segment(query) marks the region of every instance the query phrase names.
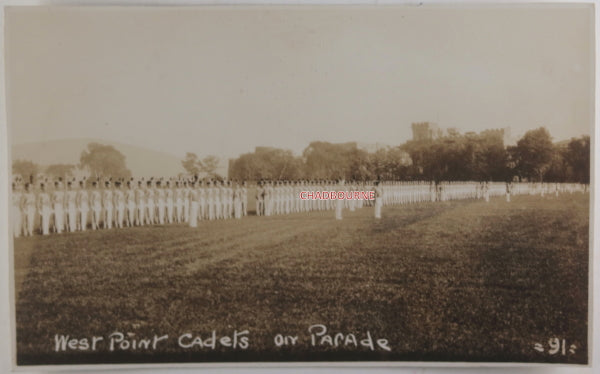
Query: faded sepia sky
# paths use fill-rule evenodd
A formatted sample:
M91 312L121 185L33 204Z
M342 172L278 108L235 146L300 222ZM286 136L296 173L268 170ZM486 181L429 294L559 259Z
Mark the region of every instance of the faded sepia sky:
M253 150L258 145L283 147L298 153L312 140L399 144L411 137L410 122L433 120L442 127L455 127L464 132L510 126L515 136L544 124L557 141L591 132L593 100L593 7L572 5L505 6L501 7L343 7L207 8L130 7L118 8L12 8L7 10L6 29L9 134L13 144L68 138L96 138L138 145L182 156L186 151L230 157Z

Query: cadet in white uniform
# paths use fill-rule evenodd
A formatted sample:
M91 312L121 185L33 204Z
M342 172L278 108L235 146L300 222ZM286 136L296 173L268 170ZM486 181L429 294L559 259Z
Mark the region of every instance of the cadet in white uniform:
M489 181L488 183L487 180L483 186L483 192L484 198L486 202L489 202L490 197L489 190Z
M189 216L188 223L189 221L189 226L194 228L198 226L198 213L199 207L198 194L198 190L196 189L196 185L193 181L191 184L191 188L189 191L188 198L190 201L190 207Z
M173 209L174 211L173 191L170 185L170 181L165 182L167 183L165 189L165 195L167 210L167 221L169 224L173 223Z
M73 190L74 186L71 180L67 184L67 190L65 194L65 203L67 210L68 220L68 224L69 232L75 232L77 229L77 208L76 203L77 191Z
M55 181L55 188L52 194L52 199L51 197L54 213L54 229L56 233L62 233L64 229L64 197L65 193L63 189L60 181Z
M93 211L92 218L92 230L96 230L100 228L101 215L102 207L101 198L101 194L98 188L98 182L93 180L92 185L92 190L90 196L90 203Z
M234 215L233 215L235 219L241 219L242 215L242 208L243 204L242 201L242 197L243 191L241 186L237 183L236 184L233 190L232 203L233 205Z
M222 195L222 187L219 183L215 181L215 185L213 191L213 203L215 207L215 219L220 219L222 216L222 207L221 203Z
M357 201L355 200L354 199L354 192L358 190L354 182L353 182L350 184L349 191L352 197L350 200L346 200L348 201L348 206L350 211L355 211Z
M264 204L265 216L270 216L272 215L273 207L273 188L272 183L273 182L269 181L265 183L264 192Z
M158 209L158 223L162 225L165 224L165 211L166 207L165 200L165 189L160 185L162 185L161 181L158 181L157 184L156 197Z
M148 181L147 184L146 194L146 198L147 220L149 225L155 224L155 209L156 211L155 202L155 189L152 181Z
M379 186L379 181L377 181L376 180L374 189L375 195L375 218L377 219L381 219L381 211L383 203L383 191L380 185Z
M243 216L247 216L248 206L248 196L247 182L245 181L243 181L242 188L242 214Z
M116 180L115 185L115 190L113 193L113 205L116 210L115 225L118 228L123 228L124 217L125 211L125 199L124 194L121 188L121 182Z
M145 208L146 199L145 190L142 181L138 181L138 187L135 191L135 201L137 209L136 214L136 226L143 226L145 223L145 218L146 206Z
M79 225L81 231L85 231L87 227L88 223L89 202L89 198L87 189L86 189L83 181L80 181L80 188L77 194L76 201L79 211L79 216L80 220Z
M130 179L127 183L127 189L124 195L127 212L126 221L127 227L132 227L135 222L135 213L136 209L135 202L135 192L133 189L132 182Z
M224 207L224 218L229 220L232 216L233 207L234 201L234 190L232 187L231 181L228 181L224 186L223 190L225 195L223 209Z
M111 187L111 183L108 181L105 182L105 187L102 198L103 207L105 215L103 224L105 229L111 229L113 221L113 199Z
M256 190L256 197L255 195L256 203L256 216L260 216L264 215L264 189L262 181L258 183Z
M199 211L198 218L199 220L208 218L207 213L208 215L207 208L207 190L202 181L199 181L199 187L197 193L198 193L199 207Z
M277 181L274 186L273 189L273 209L271 213L277 215L281 214L282 212L282 183L281 181Z
M180 186L180 182L176 180L174 192L175 206L175 222L179 223L182 221L183 209L183 196L182 190Z
M335 211L335 216L336 220L341 220L342 218L342 211L344 203L344 200L342 200L338 198L335 202L336 206ZM337 191L338 193L342 191L343 191L344 181L340 180L338 183Z
M40 188L41 190L37 197L37 208L40 213L41 221L41 229L42 235L49 235L50 222L51 214L51 203L49 194L46 191L45 184L41 182Z
M220 204L220 214L219 218L222 219L228 218L227 215L227 209L229 196L227 187L225 181L221 181L220 186L219 184L218 192Z
M212 183L213 182L209 181L207 186L206 195L208 210L208 219L210 220L214 220L216 215L215 213L216 209L216 206L214 198L215 192L215 188Z
M183 218L184 222L189 222L190 210L190 196L191 189L190 189L187 181L184 181L183 184L182 196L183 200Z
M35 219L36 211L36 199L35 195L31 190L31 183L27 183L25 187L25 192L22 199L22 210L25 215L25 236L31 236L33 235Z

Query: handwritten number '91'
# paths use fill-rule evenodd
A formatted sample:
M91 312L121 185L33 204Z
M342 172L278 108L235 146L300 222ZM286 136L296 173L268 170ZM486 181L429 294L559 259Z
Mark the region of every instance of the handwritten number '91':
M548 341L548 347L547 351L550 355L554 355L559 353L562 355L566 355L566 353L575 354L577 348L575 344L571 344L567 349L566 339L550 338ZM537 352L542 352L546 351L545 347L540 343L535 343L534 348Z

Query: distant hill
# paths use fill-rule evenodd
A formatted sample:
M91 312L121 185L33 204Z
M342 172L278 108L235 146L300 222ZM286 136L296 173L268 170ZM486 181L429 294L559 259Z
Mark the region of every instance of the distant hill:
M181 159L177 156L140 147L115 142L92 139L66 139L62 140L55 140L43 142L12 145L12 160L29 160L42 166L47 166L53 164L78 164L82 151L87 149L87 143L94 142L106 145L111 145L126 156L126 166L132 171L132 175L136 177L147 177L156 176L167 177L176 176L181 173L185 172L181 164Z

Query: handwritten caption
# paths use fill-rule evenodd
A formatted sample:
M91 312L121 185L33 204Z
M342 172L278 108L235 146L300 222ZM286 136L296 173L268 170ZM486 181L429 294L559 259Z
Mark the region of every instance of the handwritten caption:
M79 351L153 351L173 345L185 350L192 349L207 349L214 350L218 348L246 350L250 347L251 341L250 331L246 330L239 331L235 330L229 334L219 334L214 330L208 334L197 334L190 332L186 332L174 337L158 334L142 337L130 332L116 332L103 336L76 337L71 335L61 334L54 334L54 352ZM373 351L388 351L392 350L388 339L374 336L368 331L361 333L330 332L324 324L315 324L310 326L301 334L278 334L274 335L270 344L277 348L290 347L300 345L308 345L312 347L327 348L363 349Z

